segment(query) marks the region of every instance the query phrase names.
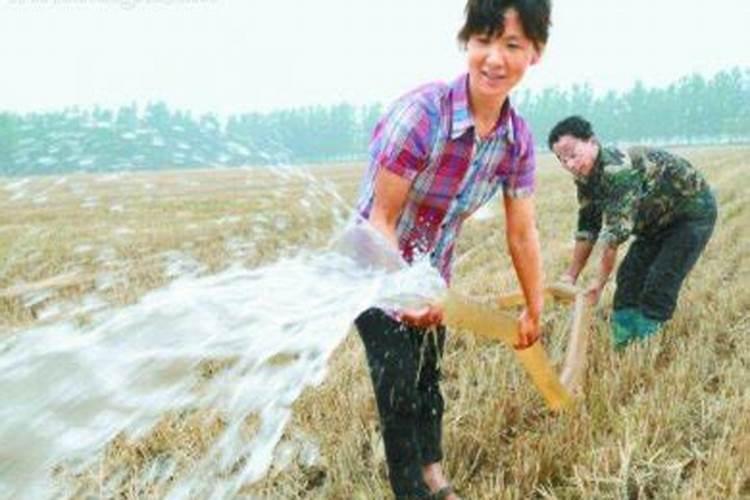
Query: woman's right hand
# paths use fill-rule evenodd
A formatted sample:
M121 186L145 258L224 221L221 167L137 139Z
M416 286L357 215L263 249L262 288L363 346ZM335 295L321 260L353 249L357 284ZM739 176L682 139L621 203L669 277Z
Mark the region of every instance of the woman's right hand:
M417 327L424 327L436 326L442 323L443 319L443 311L441 306L433 304L431 304L421 308L401 310L399 313L399 319L410 326Z
M559 282L568 285L575 285L576 283L576 278L574 278L571 274L566 272L561 275L558 279Z

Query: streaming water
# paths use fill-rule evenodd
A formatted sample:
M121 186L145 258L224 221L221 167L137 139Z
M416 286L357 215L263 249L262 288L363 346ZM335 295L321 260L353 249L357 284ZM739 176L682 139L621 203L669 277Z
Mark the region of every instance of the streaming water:
M162 418L202 410L219 416L224 424L219 436L189 471L178 471L170 457L156 457L144 481L163 486L169 498L228 498L267 473L291 412L292 405L305 387L322 382L329 357L345 336L356 314L371 304L393 307L425 300L441 291L442 279L424 262L403 268L399 257L389 250L375 230L361 221L351 223L325 252L303 252L256 269L235 266L212 276L182 276L126 308L100 311L87 327L64 322L19 332L0 342L0 498L43 498L75 496L65 481L54 479L53 468L64 466L72 475L92 468L113 438L123 434L133 438L147 435ZM114 495L120 486L116 474L102 485L101 495ZM209 361L216 367L209 377L202 368Z
M276 155L265 159L274 167L245 169L247 195L261 194L257 211L245 222L259 238L264 231L284 232L289 221L271 212L293 201L303 222L324 210L339 230L326 251L280 248L277 261L253 269L238 265L208 276L201 264L191 258L189 245L150 257L164 261L166 275L173 279L167 286L152 291L130 306L112 310L97 294L124 282L127 263L117 258L114 248L73 241L72 255L90 256L96 267L96 290L74 309L56 303L39 311L37 319L72 318L0 336L0 498L75 498L93 493L79 490L75 477L94 470L117 438L148 440L162 422L200 416L214 432L206 432L209 443L183 463L168 453L149 455L135 480L162 498L232 498L244 486L263 478L280 454L279 446L295 401L305 388L324 380L328 359L350 330L353 318L366 307L377 304L387 308L419 303L442 292L443 281L425 260L407 267L365 221L348 221L351 208L330 183ZM40 207L62 203L85 212L103 211L124 222L104 227L116 239L128 239L136 232L127 222L134 198L148 204L158 190L162 201L176 193L189 197L199 182L175 179L170 189L160 190L138 173L120 171L88 178L76 174L52 180L32 177L9 179L2 186L5 214L30 203ZM45 229L31 226L12 245L0 267L2 274L23 259L38 258L33 243ZM132 471L118 472L116 467L101 478L96 496L116 497L134 481ZM238 261L255 243L252 233L249 239L229 238L226 247L232 261ZM43 288L22 298L26 308L48 302L53 293ZM226 215L216 221L217 225L239 224L241 217ZM86 167L88 159L73 154L66 162ZM80 312L93 318L84 326L72 319ZM20 149L15 156L32 166L35 160ZM194 225L198 244L202 226ZM186 214L184 210L170 215L178 219Z

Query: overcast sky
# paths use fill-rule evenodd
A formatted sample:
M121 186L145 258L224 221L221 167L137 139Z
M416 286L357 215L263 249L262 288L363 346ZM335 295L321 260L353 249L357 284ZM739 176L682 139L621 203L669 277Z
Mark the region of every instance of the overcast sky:
M171 107L223 114L313 104L385 102L426 81L451 79L465 68L465 59L454 38L462 22L464 0L0 0L0 110L22 111L56 109L71 105L116 107L133 101L165 100ZM734 66L750 67L750 0L553 0L553 27L543 63L531 70L521 86L535 90L548 86L589 82L596 90L629 88L638 78L648 85L664 85L694 71L709 76L722 69Z

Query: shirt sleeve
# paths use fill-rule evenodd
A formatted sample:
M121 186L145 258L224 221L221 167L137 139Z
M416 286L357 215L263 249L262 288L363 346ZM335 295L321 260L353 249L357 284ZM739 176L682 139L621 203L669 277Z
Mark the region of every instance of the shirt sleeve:
M633 232L635 213L640 187L640 179L635 170L628 164L612 168L612 172L605 169L604 184L606 201L603 211L604 226L600 234L599 239L610 246L617 246L626 241Z
M575 235L576 241L589 241L593 243L598 239L602 224L602 213L600 208L594 201L592 194L580 184L576 184L577 188L577 198L579 207L578 214L577 229Z
M534 140L531 132L526 124L519 120L518 129L518 134L516 138L516 145L509 145L510 148L518 147L518 156L516 165L514 171L503 183L503 191L506 196L514 198L521 198L531 196L535 190L536 168L536 160L534 146Z
M423 104L407 95L392 105L376 126L371 140L369 149L370 159L373 165L379 168L384 168L410 181L424 168L429 152L429 148L432 125L430 114Z

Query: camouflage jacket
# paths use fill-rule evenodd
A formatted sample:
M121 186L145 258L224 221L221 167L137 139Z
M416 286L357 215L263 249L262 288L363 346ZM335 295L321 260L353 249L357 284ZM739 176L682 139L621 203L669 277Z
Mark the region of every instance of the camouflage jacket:
M589 176L576 178L577 193L579 205L576 239L593 241L600 240L614 246L625 242L631 234L648 236L656 234L665 228L678 217L684 215L699 215L704 208L701 195L708 192L709 187L703 176L686 160L660 149L644 147L632 147L627 150L627 156L615 148L600 147L600 152Z

